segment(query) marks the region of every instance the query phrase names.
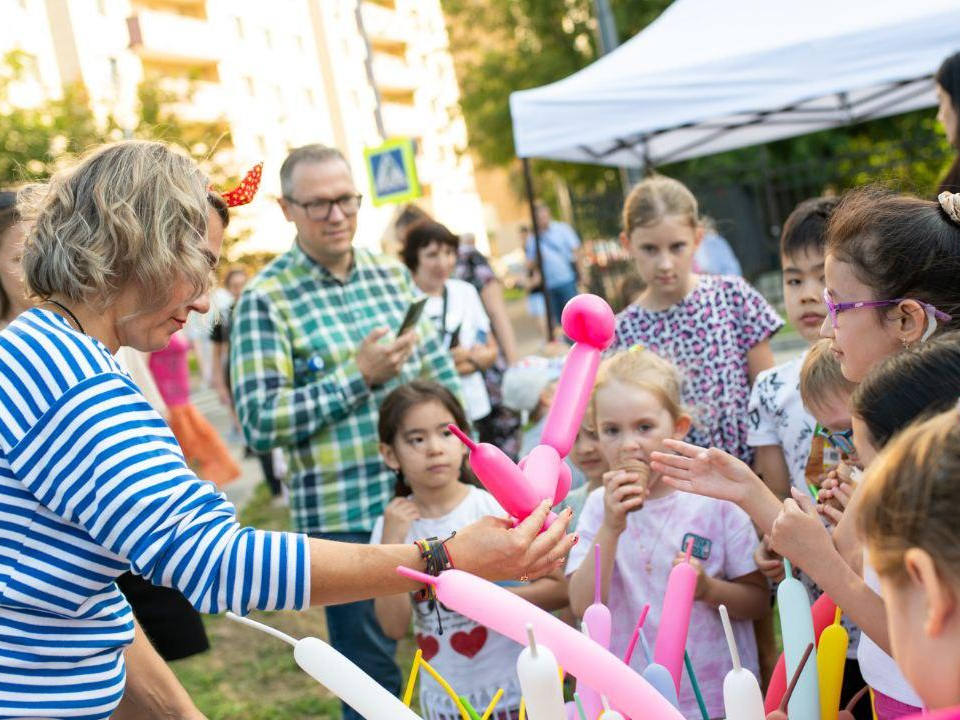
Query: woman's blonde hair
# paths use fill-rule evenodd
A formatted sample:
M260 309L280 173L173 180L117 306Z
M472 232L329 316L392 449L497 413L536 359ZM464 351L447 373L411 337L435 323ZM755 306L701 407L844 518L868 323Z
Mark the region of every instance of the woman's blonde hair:
M840 363L830 349L831 340L822 338L810 348L801 366L799 380L799 389L802 402L807 408L824 406L833 399L851 395L856 388L856 384L850 381L843 375Z
M161 307L169 301L173 278L184 278L198 296L210 286L212 268L206 242L209 206L207 189L209 181L193 161L179 150L158 142L126 141L94 148L73 167L57 173L45 184L22 194L20 208L23 219L33 222L25 243L22 261L27 294L37 302L58 295L76 304L87 303L102 311L132 282L139 288L143 311Z
M589 409L590 416L595 427L598 418L597 411L597 394L600 389L614 382L629 384L647 391L657 397L675 421L690 414L682 405L681 400L682 379L680 373L675 366L651 351L637 346L628 350L620 351L602 361L598 370Z
M905 576L903 558L907 550L914 547L923 549L937 562L938 568L960 582L960 522L956 519L960 502L960 420L957 409L953 408L906 429L895 437L877 457L866 474L862 486L857 522L869 551L871 564L879 574L900 582Z
M684 184L674 179L664 176L656 175L643 180L632 189L625 202L623 213L623 227L625 234L629 237L635 229L655 225L667 216L677 216L686 219L692 228L697 229L700 224L697 200Z

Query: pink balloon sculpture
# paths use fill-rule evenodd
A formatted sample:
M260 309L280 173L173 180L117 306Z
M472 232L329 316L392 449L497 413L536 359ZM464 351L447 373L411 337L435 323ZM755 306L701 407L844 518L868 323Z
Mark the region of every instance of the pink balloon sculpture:
M451 424L450 428L470 449L470 466L476 476L507 512L519 522L526 518L543 499L551 499L554 505L561 504L569 491L571 479L570 472L563 460L573 446L589 401L602 353L613 341L615 330L615 316L605 301L594 295L582 294L569 301L563 311L561 320L564 331L576 343L567 356L559 379L554 401L548 413L539 445L516 465L497 447L484 443L476 444ZM543 527L548 527L557 517L551 513Z
M611 705L627 716L647 720L682 720L682 715L640 676L607 650L552 615L503 588L462 571L448 570L435 577L400 566L397 572L418 582L435 586L439 600L451 609L520 643L527 639L527 623L532 625L538 641L552 650L558 662L565 670L607 697Z
M602 602L601 571L601 553L600 544L595 544L595 594L594 601L586 610L583 617L583 624L588 630L590 639L609 651L612 629L612 616L608 607ZM600 692L584 683L578 681L577 689L588 717L598 717L604 710Z
M689 561L692 553L694 539L690 538L687 544L685 560L671 570L666 591L664 596L662 613L654 650L654 661L666 667L673 679L678 695L683 668L685 645L689 627L697 580L697 572Z

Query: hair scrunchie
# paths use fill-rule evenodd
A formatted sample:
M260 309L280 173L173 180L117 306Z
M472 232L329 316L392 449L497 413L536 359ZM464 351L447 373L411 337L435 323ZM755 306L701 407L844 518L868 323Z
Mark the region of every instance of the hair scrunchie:
M954 224L960 225L960 193L954 193L947 191L939 193L938 200L943 210Z

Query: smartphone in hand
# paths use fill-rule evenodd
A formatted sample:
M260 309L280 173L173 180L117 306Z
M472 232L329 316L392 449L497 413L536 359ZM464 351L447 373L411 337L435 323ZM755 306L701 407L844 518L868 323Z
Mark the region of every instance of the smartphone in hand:
M398 338L408 331L416 326L422 314L428 298L424 296L413 301L408 308L402 323L396 335Z

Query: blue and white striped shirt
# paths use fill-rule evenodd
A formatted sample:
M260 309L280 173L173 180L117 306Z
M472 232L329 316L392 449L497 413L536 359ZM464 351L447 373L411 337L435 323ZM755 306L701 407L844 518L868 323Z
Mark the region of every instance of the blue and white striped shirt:
M154 583L179 589L200 612L259 609L300 609L309 605L309 551L306 536L241 528L233 507L210 483L201 482L187 467L173 434L101 343L72 329L61 316L33 308L0 332L0 717L108 718L120 700L125 682L123 650L133 639L133 614L113 580L129 569Z

